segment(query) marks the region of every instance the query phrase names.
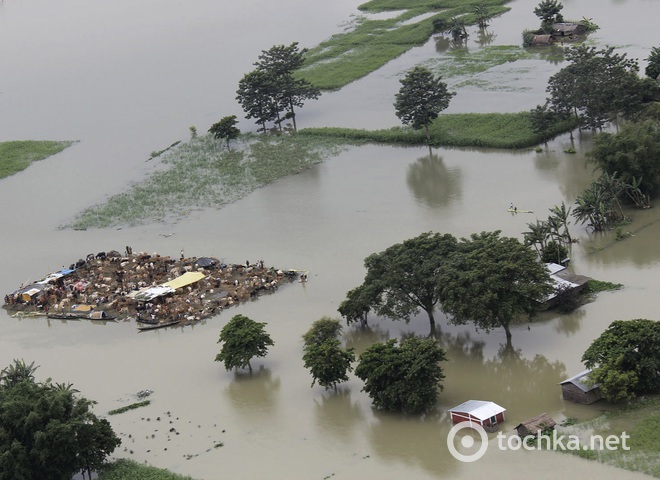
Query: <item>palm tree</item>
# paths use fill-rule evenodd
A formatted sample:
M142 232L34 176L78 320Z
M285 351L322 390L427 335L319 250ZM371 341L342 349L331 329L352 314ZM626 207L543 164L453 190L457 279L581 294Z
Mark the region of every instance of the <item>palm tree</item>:
M541 251L546 247L550 229L547 222L536 220L536 224L530 223L527 224L529 231L523 233L525 245L529 246L530 245L534 246L538 254L541 255Z
M35 366L33 361L31 364L27 365L23 359L19 360L16 358L12 364L0 371L0 387L12 387L24 381L34 382L34 373L39 366Z
M550 209L552 216L548 218L554 218L560 225L563 229L562 235L562 239L565 239L567 243L572 243L572 238L568 229L569 222L569 218L571 211L570 206L567 210L565 203L563 201L560 206L555 206Z
M488 25L487 22L492 18L489 12L487 4L482 3L474 5L473 12L477 20L478 25L481 30L486 29Z

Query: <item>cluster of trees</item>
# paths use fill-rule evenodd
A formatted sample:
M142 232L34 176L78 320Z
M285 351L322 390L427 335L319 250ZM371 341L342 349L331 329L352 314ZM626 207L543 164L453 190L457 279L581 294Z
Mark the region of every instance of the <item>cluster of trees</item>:
M91 479L91 472L99 469L107 457L121 443L107 420L96 417L91 411L94 402L83 397L69 384L54 383L49 379L44 382L36 382L34 375L36 368L33 363L27 364L22 360L15 361L0 372L0 480L34 479L47 480L69 479L77 472L86 471Z
M602 49L579 44L566 50L565 55L568 65L549 78L547 89L549 96L543 106L538 106L531 111L534 128L540 133L546 130L549 124L556 121L573 118L579 127L600 131L605 125L621 116L625 118L633 118L643 110L644 102L651 98L659 86L648 78L644 79L638 76L639 67L636 61L626 58L626 54L616 54L613 47Z
M562 4L556 0L543 0L538 5L533 12L541 21L541 31L545 33L552 33L553 29L553 24L563 22L564 20L560 12L563 8Z
M584 353L582 360L592 371L589 376L589 381L599 385L604 398L612 403L632 399L639 395L660 393L660 322L646 319L625 320L616 320L596 339Z
M306 100L317 99L321 93L319 89L295 73L303 66L306 49L299 49L297 41L289 45L275 45L268 50L264 50L259 56L259 60L255 63L256 69L244 75L239 82L236 98L246 114L246 118L255 119L255 123L261 126L260 130L265 132L267 128L267 123L272 122L281 131L283 122L288 119L292 121L294 132L297 128L295 109L302 107Z
M374 407L385 410L412 413L424 412L436 406L438 391L442 389L441 381L445 377L440 362L446 360L445 352L433 338L423 339L413 337L403 340L397 345L395 340L372 345L360 355L355 372L356 376L365 382L364 390L372 399ZM313 323L303 337L303 362L313 377L312 387L317 383L327 389L337 389L338 384L346 382L356 360L354 349L341 347L340 336L342 329L340 321L325 316ZM265 323L260 323L241 315L236 315L222 329L219 342L223 343L221 351L216 357L216 361L223 361L227 370L249 367L251 372L250 359L265 356L273 341L264 329Z
M537 312L553 289L548 270L538 259L535 251L514 238L500 236L500 231L478 233L459 240L451 235L427 232L367 257L364 264L367 271L363 284L348 292L338 310L348 323L358 320L364 322L367 314L372 311L379 315L408 321L412 315L422 310L427 313L433 334L435 329L434 311L438 307L450 317L450 322L456 324L472 323L478 328L487 331L502 327L505 331L508 344L511 340L511 324L523 316L531 317Z

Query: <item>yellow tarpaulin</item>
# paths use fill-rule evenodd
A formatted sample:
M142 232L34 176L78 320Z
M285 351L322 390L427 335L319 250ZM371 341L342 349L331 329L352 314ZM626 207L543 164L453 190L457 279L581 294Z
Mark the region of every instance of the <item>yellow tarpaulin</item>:
M178 277L171 281L162 284L162 286L166 286L175 289L181 288L196 282L206 277L200 272L187 272L182 275Z

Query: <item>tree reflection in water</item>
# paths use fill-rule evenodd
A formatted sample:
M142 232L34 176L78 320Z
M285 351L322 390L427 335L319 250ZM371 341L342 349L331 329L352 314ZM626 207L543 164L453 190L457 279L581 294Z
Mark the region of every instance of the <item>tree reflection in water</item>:
M421 157L414 163L410 164L407 174L407 184L417 201L426 205L432 208L443 207L449 204L453 198L460 198L462 193L461 176L461 170L457 168L448 169L445 165L441 156L434 154Z

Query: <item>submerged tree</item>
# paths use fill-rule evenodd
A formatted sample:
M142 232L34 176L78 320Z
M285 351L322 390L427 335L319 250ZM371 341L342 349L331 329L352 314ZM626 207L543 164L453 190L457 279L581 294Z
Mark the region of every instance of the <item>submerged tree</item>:
M326 389L335 388L339 383L349 380L347 375L352 369L352 364L355 360L354 348L342 349L338 338L342 329L340 322L329 317L323 317L315 322L303 336L304 344L304 352L303 359L305 368L309 369L313 377L312 388L317 382Z
M222 328L218 342L223 344L220 353L216 354L215 361L223 361L226 370L248 367L249 371L252 372L250 361L253 357L263 357L267 354L269 345L273 347L274 343L270 336L265 330L265 322L260 323L253 320L246 316L240 315L236 315Z
M441 81L441 77L435 77L431 71L423 67L416 66L405 75L400 81L402 85L395 97L395 103L396 115L404 125L409 125L416 129L425 129L427 143L430 143L430 136L429 127L438 116L441 111L446 109L455 93L449 92L445 83Z
M514 238L500 236L500 231L472 234L469 239L463 239L458 243L456 251L443 266L439 282L441 286L442 310L451 315L451 322L455 324L473 323L477 328L488 331L501 326L505 331L508 344L512 341L511 326L520 316L530 317L540 310L548 295L553 291L549 272L545 265L539 262L535 252Z
M440 362L447 360L445 352L433 338L424 339L413 337L401 341L398 346L395 339L384 343L377 343L369 347L360 355L355 374L365 382L363 390L371 397L374 406L379 409L398 412L415 413L425 412L436 406L438 390L444 389L440 382L445 378Z
M435 327L434 311L440 301L441 281L439 276L449 254L456 249L456 238L451 235L427 232L398 244L392 245L382 252L372 254L365 259L366 275L360 290L352 290L353 297L342 303L343 314L357 317L359 313L365 311L366 306L371 306L377 314L395 319L403 319L407 321L421 309L427 313L432 331Z
M554 23L563 22L563 18L560 13L563 8L562 4L556 0L542 0L534 10L534 14L541 20L541 29L548 33L552 33L552 26Z

